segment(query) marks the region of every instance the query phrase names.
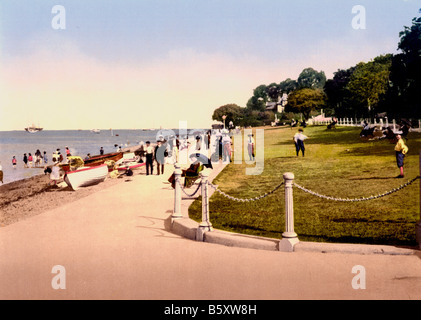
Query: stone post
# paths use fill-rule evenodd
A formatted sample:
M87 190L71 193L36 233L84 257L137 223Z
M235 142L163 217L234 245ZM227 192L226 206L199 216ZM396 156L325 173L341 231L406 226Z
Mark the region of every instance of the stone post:
M201 172L201 178L202 208L202 221L199 225L198 230L197 228L196 240L199 241L204 241L204 234L207 232L213 231L213 228L209 218L209 204L208 185L208 181L209 173L206 169Z
M175 168L174 175L175 173L174 203L174 208L172 216L172 220L177 219L183 218L181 211L181 192L182 194L181 185L181 181L182 169L181 171L180 166L177 162L174 166Z
M283 177L284 177L285 192L285 231L282 235L282 239L279 245L279 250L285 252L294 252L294 246L299 242L298 237L294 230L294 220L293 197L293 187L294 173L285 173Z

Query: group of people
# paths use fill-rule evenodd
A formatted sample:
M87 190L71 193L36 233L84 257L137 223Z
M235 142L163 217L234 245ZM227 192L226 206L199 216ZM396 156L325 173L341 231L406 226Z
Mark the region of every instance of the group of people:
M39 167L43 165L44 162L44 164L48 163L48 159L46 151L44 151L42 155L41 151L38 148L34 155L31 154L33 153L24 153L23 157L24 167L25 168ZM12 164L14 168L16 168L17 162L16 158L14 155L12 159Z
M396 159L397 166L400 171L399 175L395 178L404 178L404 161L405 157L408 152L409 148L405 143L404 138L407 134L407 132L400 132L394 133L390 128L388 131L388 139L391 141L396 141L395 148L394 148ZM300 128L293 138L295 145L297 158L301 150L303 158L305 154L305 148L304 141L309 138L303 134L303 130L304 129Z
M24 153L23 156L22 160L24 165L24 168L41 167L46 165L49 163L49 159L46 151L43 151L43 154L38 148L36 151L33 156L32 153ZM53 153L51 158L53 163L56 162L61 162L64 160L63 156L60 151L60 149L55 149L57 150ZM12 165L15 170L16 170L18 161L17 162L16 156L12 156ZM67 157L71 156L71 154L69 149L66 145L66 155Z

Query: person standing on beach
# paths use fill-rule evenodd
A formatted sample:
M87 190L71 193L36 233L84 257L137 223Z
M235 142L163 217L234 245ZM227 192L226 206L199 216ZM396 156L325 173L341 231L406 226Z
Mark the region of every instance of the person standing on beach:
M46 151L45 152L44 150L43 155L44 164L47 164L48 163L48 159Z
M304 141L305 140L309 138L307 136L303 134L303 129L300 128L297 134L295 134L293 139L295 143L297 157L299 156L299 152L301 149L303 157L304 157L305 150Z
M24 153L23 160L24 164L24 168L28 168L28 158L26 154L27 153Z
M54 164L53 165L51 169L50 178L50 185L57 185L57 182L60 178L60 169L58 159L54 157L52 160Z
M13 155L12 162L13 168L16 169L17 163L16 157L14 156Z
M71 155L71 153L68 147L66 145L65 149L66 153L66 157L70 157Z
M153 175L153 168L154 152L153 148L150 144L150 141L146 141L146 148L145 152L146 160L146 175L149 175L149 167L150 169L150 174Z
M32 168L33 162L33 158L30 152L28 155L28 164L30 168Z
M104 150L103 147L100 147L100 155L103 155L104 154Z
M37 166L41 165L42 157L41 153L39 149L38 148L35 154L35 167L39 167Z
M396 177L399 178L404 178L404 169L403 171L404 164L404 160L405 156L408 151L408 147L405 144L405 143L400 134L396 134L397 143L395 146L396 157L397 165L400 170L400 175Z

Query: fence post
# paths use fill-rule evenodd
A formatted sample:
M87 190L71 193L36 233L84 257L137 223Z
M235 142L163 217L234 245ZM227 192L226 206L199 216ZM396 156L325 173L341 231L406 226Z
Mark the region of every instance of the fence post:
M419 245L419 246L421 250L421 178L420 179L420 220L417 222L416 227L416 239ZM419 162L420 178L421 176L421 150L420 151Z
M172 216L172 221L175 219L179 219L183 217L181 211L181 180L182 170L180 169L180 165L176 162L174 166L175 168L174 174L175 176L174 201L174 210Z
M201 182L202 204L202 221L197 229L196 240L199 241L203 241L204 239L204 234L207 232L213 231L213 228L211 222L210 224L209 215L209 205L208 184L208 180L209 174L208 170L204 169L200 174L201 174Z
M283 177L284 177L285 192L285 231L282 235L282 239L279 245L279 250L285 252L294 252L294 246L299 242L298 237L294 230L294 220L293 197L293 187L294 173L285 173Z

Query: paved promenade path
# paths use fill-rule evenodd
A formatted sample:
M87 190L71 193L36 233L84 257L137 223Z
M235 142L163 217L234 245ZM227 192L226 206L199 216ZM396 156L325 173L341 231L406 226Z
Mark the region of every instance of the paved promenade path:
M164 176L136 175L129 180L59 208L0 229L0 299L242 299L421 299L421 255L404 256L343 254L306 252L286 253L230 247L188 240L169 232L168 220L173 208L173 191L169 185L164 183L173 170L169 165ZM355 290L352 286L353 275L352 268L357 265L365 266L366 274L366 290ZM63 266L65 270L66 289L52 289L52 279L57 276L51 272L55 265ZM61 270L56 275L64 275Z

